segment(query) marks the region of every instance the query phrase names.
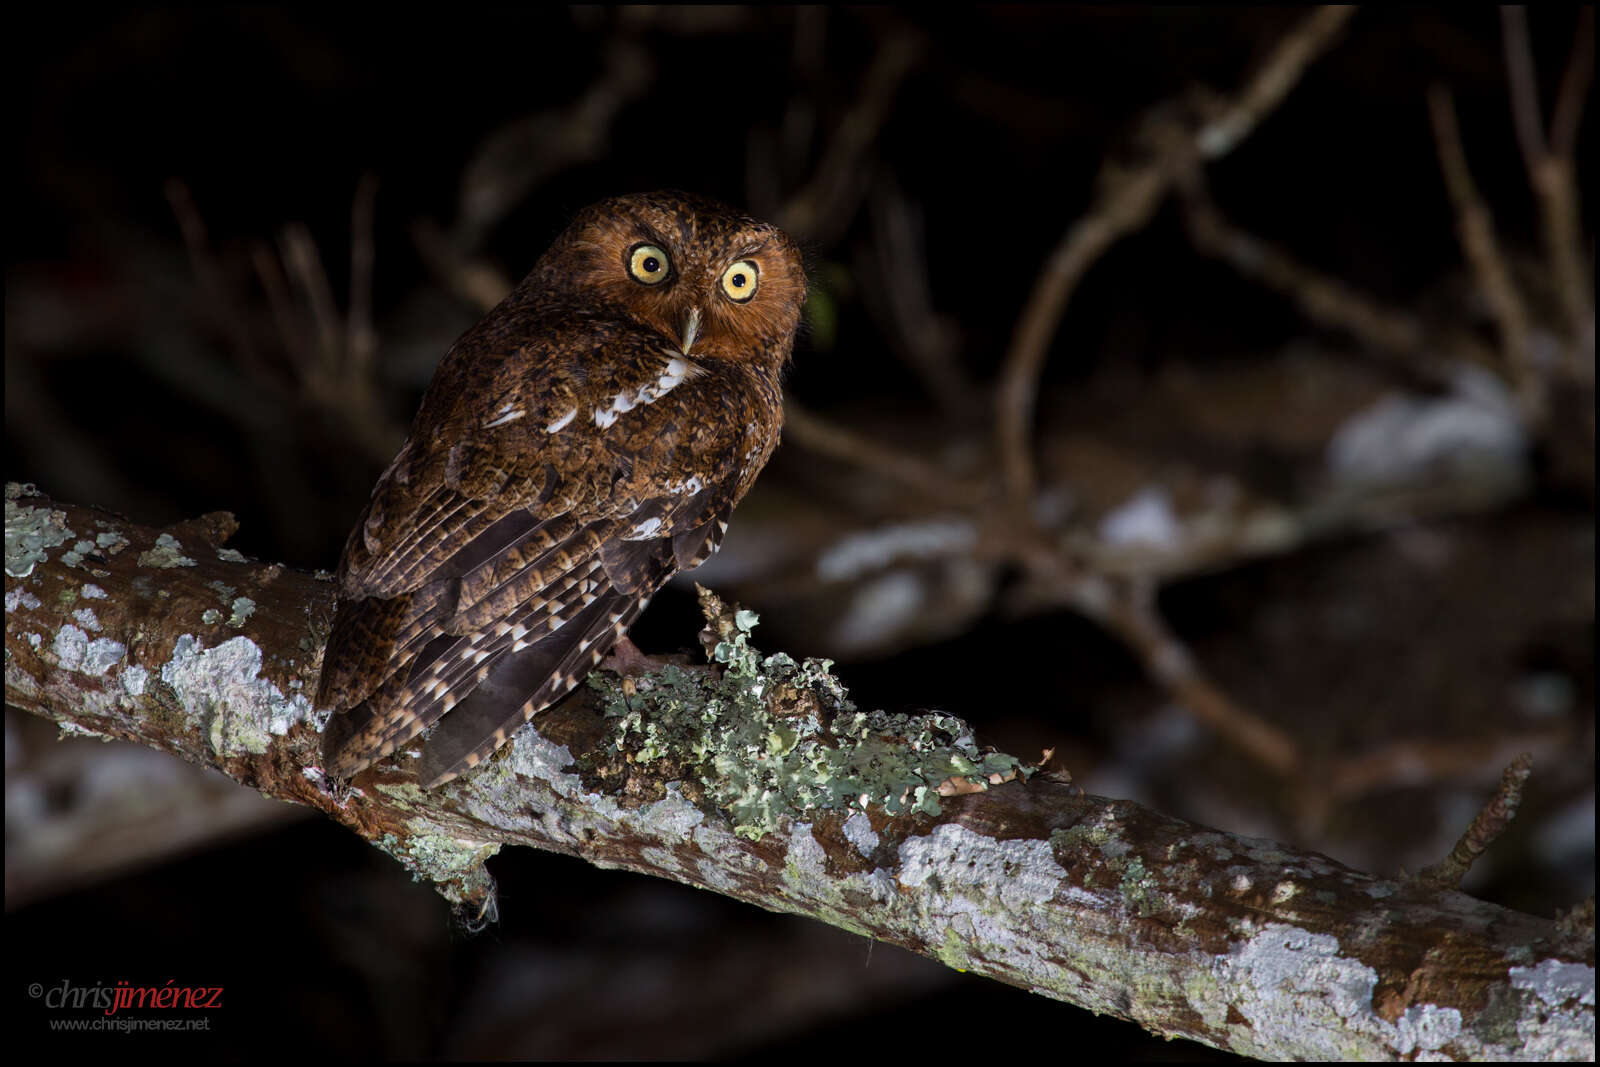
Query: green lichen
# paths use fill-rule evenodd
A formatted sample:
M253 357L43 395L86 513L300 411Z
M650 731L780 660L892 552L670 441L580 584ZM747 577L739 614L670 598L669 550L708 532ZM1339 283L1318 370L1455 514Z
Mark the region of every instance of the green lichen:
M188 567L197 565L193 559L183 555L183 549L181 543L169 534L164 533L158 536L154 547L140 554L137 561L140 566L161 568Z
M251 599L244 597L238 597L232 600L230 617L227 624L235 628L242 628L245 623L255 611L255 603Z
M64 511L18 504L16 499L30 494L32 487L8 483L6 488L5 511L5 572L11 578L23 578L31 574L36 564L47 559L47 550L64 543L75 535L66 525Z
M1147 870L1139 856L1135 856L1127 864L1118 887L1124 899L1132 910L1140 916L1147 917L1157 911L1158 901L1155 894L1159 888L1159 883Z
M725 668L720 678L672 667L638 680L631 695L606 676L591 675L591 684L606 695L606 714L615 719L607 743L636 763L663 761L698 780L710 802L730 816L737 834L755 840L777 829L781 820L820 810L878 808L892 815L940 812L939 787L949 779L965 780L971 788L985 789L992 775L1008 778L1032 773L1012 755L979 751L965 722L941 713L914 715L859 711L831 672L832 661L813 659L798 662L784 652L765 657L748 642L758 616L740 609L710 655Z
M423 823L413 825L411 834L405 839L391 832L372 842L380 849L398 860L412 875L414 881L432 882L442 895L454 903L493 901L494 882L483 864L499 852L500 844L468 841L429 831Z

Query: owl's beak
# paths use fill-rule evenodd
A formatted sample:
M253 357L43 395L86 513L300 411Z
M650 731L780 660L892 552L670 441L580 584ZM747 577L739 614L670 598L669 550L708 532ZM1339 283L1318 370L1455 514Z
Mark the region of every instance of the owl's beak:
M681 353L686 356L691 354L692 348L699 333L701 320L701 313L698 306L690 309L686 318L682 334Z

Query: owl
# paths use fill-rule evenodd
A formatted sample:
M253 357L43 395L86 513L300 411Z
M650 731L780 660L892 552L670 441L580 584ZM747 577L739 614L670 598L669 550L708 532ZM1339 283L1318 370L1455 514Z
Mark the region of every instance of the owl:
M418 779L431 789L484 762L526 721L570 691L603 659L668 578L704 563L720 546L731 514L779 442L782 420L780 377L791 353L807 286L798 248L782 231L706 199L675 191L612 198L581 211L520 284L445 354L402 448L381 476L345 547L337 576L338 603L319 685L318 706L334 712L324 733L324 770L347 779L433 728L422 745Z

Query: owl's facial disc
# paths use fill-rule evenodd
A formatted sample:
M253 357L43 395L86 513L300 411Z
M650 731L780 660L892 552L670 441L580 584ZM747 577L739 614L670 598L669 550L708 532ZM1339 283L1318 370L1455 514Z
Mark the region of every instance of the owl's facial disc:
M691 307L686 316L681 336L682 338L680 352L686 356L692 354L692 348L700 332L702 314L698 307Z

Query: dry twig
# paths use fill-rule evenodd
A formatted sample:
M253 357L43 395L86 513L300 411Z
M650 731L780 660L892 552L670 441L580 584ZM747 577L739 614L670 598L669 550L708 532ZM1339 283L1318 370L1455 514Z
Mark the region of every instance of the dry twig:
M996 428L1006 491L1012 510L1020 521L1027 521L1035 476L1029 441L1039 383L1049 347L1069 299L1085 272L1118 240L1143 226L1184 168L1191 166L1191 155L1215 160L1231 151L1281 102L1303 74L1309 63L1328 47L1355 9L1346 7L1318 8L1282 40L1265 63L1220 115L1200 128L1187 145L1176 146L1133 171L1118 170L1110 161L1100 174L1098 199L1087 214L1074 222L1045 262L1016 327L996 391Z
M808 242L827 243L838 236L853 217L865 188L862 163L888 118L895 95L924 52L921 37L909 29L895 32L881 45L863 79L856 101L841 119L810 180L777 211L773 220L793 236Z
M1429 108L1439 159L1456 217L1458 235L1478 285L1490 307L1498 329L1503 365L1515 391L1524 416L1534 427L1542 423L1546 402L1543 382L1532 363L1527 312L1496 239L1490 210L1475 187L1462 146L1454 106L1447 89L1437 84L1429 91Z
M1594 314L1592 290L1584 264L1580 201L1574 153L1578 128L1592 76L1593 64L1593 7L1580 8L1576 33L1547 138L1541 112L1534 61L1526 23L1526 12L1522 6L1503 6L1501 12L1513 117L1519 146L1540 211L1543 239L1548 265L1566 321L1564 352L1567 373L1587 383L1594 379Z
M1531 773L1533 762L1532 753L1522 753L1507 767L1494 794L1484 805L1447 857L1438 864L1427 868L1418 875L1418 880L1445 889L1457 888L1475 860L1503 833L1515 816L1520 805L1523 787Z
M965 512L987 497L985 487L969 483L903 451L871 441L848 429L819 416L790 399L785 401L785 436L803 448L844 461L909 487L944 506L953 507Z
M1440 347L1437 329L1428 328L1411 313L1383 305L1379 300L1338 278L1320 272L1296 260L1287 250L1238 228L1221 213L1198 180L1182 183L1184 216L1190 238L1200 252L1222 260L1244 276L1292 299L1307 319L1322 326L1343 331L1372 350L1405 357L1407 370L1419 372L1437 383L1447 382L1452 369L1433 353ZM1489 367L1497 366L1494 353L1469 334L1458 331L1442 346L1474 363Z

